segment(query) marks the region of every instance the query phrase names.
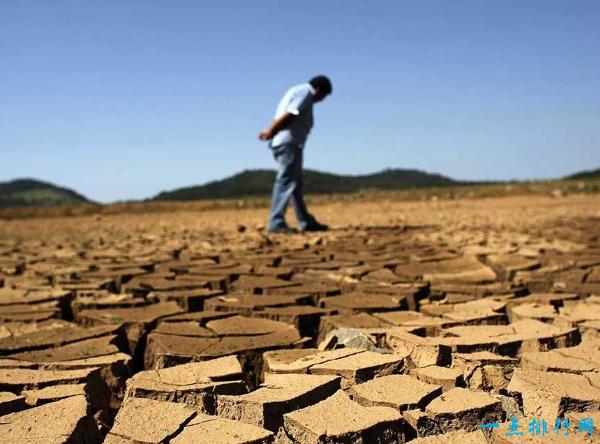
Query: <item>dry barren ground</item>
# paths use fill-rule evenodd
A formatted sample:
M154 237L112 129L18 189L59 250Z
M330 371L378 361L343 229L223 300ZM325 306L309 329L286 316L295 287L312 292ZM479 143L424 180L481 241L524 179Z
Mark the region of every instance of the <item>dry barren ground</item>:
M590 426L600 424L600 200L592 195L555 198L532 196L444 201L331 203L313 208L318 218L334 227L327 233L268 235L261 230L267 211L254 209L123 214L24 220L0 221L0 437L1 442L214 443L418 443L595 442L600 434Z

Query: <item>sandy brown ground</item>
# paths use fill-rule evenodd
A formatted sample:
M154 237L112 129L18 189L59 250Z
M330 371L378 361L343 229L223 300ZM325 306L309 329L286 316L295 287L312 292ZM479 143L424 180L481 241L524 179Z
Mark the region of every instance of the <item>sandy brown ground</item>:
M536 195L479 199L408 201L379 200L375 202L337 203L311 207L315 216L337 229L365 225L419 225L435 223L442 230L446 224L484 227L489 224L497 228L510 226L523 231L529 226L556 220L561 221L573 218L599 217L600 213L600 198L593 194L556 198ZM196 211L180 211L130 215L124 214L58 218L0 221L0 234L2 239L29 238L40 238L93 232L99 236L103 231L130 227L134 230L206 230L224 232L235 231L241 223L251 228L264 227L269 210L262 209L239 209ZM294 223L293 212L290 207L288 214L290 225Z
M264 232L266 209L209 210L26 219L0 222L0 433L11 442L175 442L306 443L329 442L537 442L591 442L599 436L589 425L600 418L600 199L595 194L563 197L527 196L482 199L335 203L311 207L316 217L333 228L325 233L270 235ZM516 418L524 437L509 436ZM498 423L498 427L481 429L483 423Z

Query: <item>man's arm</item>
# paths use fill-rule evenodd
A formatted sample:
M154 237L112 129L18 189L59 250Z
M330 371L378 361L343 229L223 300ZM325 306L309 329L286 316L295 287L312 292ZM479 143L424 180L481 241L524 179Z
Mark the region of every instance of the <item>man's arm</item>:
M286 112L279 117L273 120L270 127L260 132L259 139L264 141L271 140L280 130L284 129L290 125L296 116L294 113Z

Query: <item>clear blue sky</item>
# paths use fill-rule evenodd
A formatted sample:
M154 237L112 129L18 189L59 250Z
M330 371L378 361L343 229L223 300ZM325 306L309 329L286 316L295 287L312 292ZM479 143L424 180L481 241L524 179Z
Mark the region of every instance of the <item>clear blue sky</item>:
M332 77L335 94L315 107L315 127L306 149L305 167L326 171L355 174L372 172L390 167L423 169L462 179L520 179L557 177L581 169L600 167L600 0L400 1L262 1L0 0L0 180L31 176L71 187L99 201L149 197L161 191L222 178L247 168L275 168L267 148L256 136L270 121L277 102L287 88L322 72Z

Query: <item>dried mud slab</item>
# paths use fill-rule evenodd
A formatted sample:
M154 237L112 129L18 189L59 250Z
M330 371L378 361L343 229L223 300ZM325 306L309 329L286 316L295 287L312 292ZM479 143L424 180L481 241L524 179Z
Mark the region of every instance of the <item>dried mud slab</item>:
M89 379L91 379L98 375L98 368L94 368L78 370L38 370L14 368L16 369L0 369L0 387L5 391L17 391L25 389L36 389L54 385L85 382Z
M481 424L501 421L505 415L502 409L501 402L484 392L455 387L436 398L427 405L424 411L416 410L407 410L403 416L419 437L440 434L461 430L469 432L478 430Z
M445 365L451 363L451 346L439 342L437 338L422 337L412 334L401 328L395 328L386 332L386 345L397 353L401 355L407 356L408 366L423 367L434 365Z
M236 396L219 395L217 401L217 415L261 427L276 432L283 423L283 414L315 404L334 394L340 387L340 377L321 375L283 374L266 375L264 383L257 389L247 394Z
M297 328L301 336L313 338L317 336L321 321L321 317L331 315L334 311L315 307L307 305L294 306L284 307L268 307L250 314L255 317L283 322L293 325Z
M583 344L578 346L555 349L545 352L531 352L523 354L521 358L521 367L524 369L552 372L564 372L581 374L585 372L600 372L600 347L587 344Z
M86 397L85 384L67 384L63 385L49 386L41 389L27 390L23 390L22 393L25 397L26 403L31 406L39 406L51 402L60 401L58 400L80 395Z
M159 326L164 323L197 322L200 327L204 327L210 320L222 319L236 315L236 312L222 312L207 310L203 310L203 311L184 313L167 316L158 321Z
M122 399L126 380L132 372L132 357L121 352L114 342L120 343L119 337L115 335L110 335L71 343L60 347L17 353L9 356L4 360L0 360L0 368L13 368L34 369L50 371L89 370L98 369L97 375L94 379L96 398L103 392L110 392L110 399L109 404L114 408L118 408ZM99 400L93 402L98 405ZM100 397L104 400L104 394Z
M140 398L130 398L120 409L115 419L114 424L104 442L108 444L128 442L135 443L139 442L148 443L157 443L167 442L177 436L197 413L194 409L183 404Z
M322 351L316 349L294 350L286 350L266 353L264 357L266 371L274 373L299 373L315 375L333 375L342 377L342 388L347 388L374 378L392 374L401 373L404 367L404 357L397 354L385 354L358 349L343 348L338 350Z
M310 295L266 295L240 294L233 293L212 298L205 301L204 306L206 310L230 312L235 312L247 316L251 316L254 311L258 311L273 307L289 307L303 304L306 305L311 301Z
M300 285L275 289L266 289L264 293L268 295L269 294L291 295L295 294L310 295L314 305L317 305L319 300L331 296L335 296L341 294L341 290L338 285L326 284L322 284L306 282L307 283L302 282ZM278 273L285 273L286 277L293 277L293 271L291 268L281 267L271 267L268 269ZM264 270L264 268L259 268L258 271Z
M200 289L186 290L154 291L152 295L158 298L162 302L175 302L183 310L187 312L192 312L204 310L204 304L206 300L225 294L225 290L218 290L206 288L198 288Z
M403 310L401 311L394 311L379 313L373 313L373 316L386 323L392 326L404 327L406 329L423 328L426 336L437 336L442 329L460 325L466 325L462 322L434 316L428 316L420 312L409 310ZM385 324L379 327L390 327Z
M385 354L369 351L364 351L356 354L325 362L313 365L309 369L309 373L315 375L320 374L337 375L342 377L342 387L346 388L352 385L367 381L376 377L400 373L404 367L404 356L397 354Z
M508 313L509 319L513 322L521 320L532 319L544 322L551 323L558 317L558 313L555 307L550 304L542 304L535 302L525 303L513 306L509 308Z
M343 314L352 314L391 311L403 308L407 308L406 298L401 295L390 295L370 293L348 293L343 295L327 297L321 301L320 305L325 308L334 309Z
M376 406L392 407L402 412L412 409L424 409L427 404L432 400L442 394L442 386L431 384L419 380L411 376L405 375L388 375L351 387L348 392L352 399L365 407Z
M458 369L443 367L433 365L409 370L409 374L420 381L441 386L444 393L454 387L464 386L465 382L464 382L462 374Z
M0 322L38 322L46 320L61 318L61 310L56 303L45 303L43 304L29 305L19 304L15 304L1 307L0 316Z
M92 310L116 308L127 308L144 306L150 303L144 298L136 297L129 293L115 294L111 293L106 290L96 290L98 291L85 292L85 294L79 295L71 302L71 308L74 320L81 323L80 312L86 310Z
M516 369L507 388L509 393L514 393L521 397L523 404L523 410L526 416L541 416L551 418L561 417L566 413L577 411L596 412L600 410L600 390L596 385L592 385L586 375L552 372L543 372L534 370Z
M15 393L19 393L28 390L38 390L54 386L59 386L73 384L84 384L85 392L91 406L98 409L107 407L113 403L118 407L120 401L112 399L115 395L111 388L104 379L100 368L96 367L74 370L47 370L18 368L4 369L0 369L0 391L9 391Z
M84 396L79 395L19 412L0 417L0 435L7 438L12 442L37 442L52 443L75 442L89 444L98 444L102 438L92 417L87 415L87 403Z
M519 363L519 359L499 355L483 351L485 352L467 353L454 353L452 357L452 367L462 372L463 379L469 388L477 390L494 390L499 391L506 388L512 376L514 369Z
M192 406L198 410L214 414L217 395L226 394L232 395L246 393L246 387L243 381L243 373L239 361L233 356L200 362L178 365L173 367L139 372L127 381L125 400L133 397L182 403Z
M596 302L593 296L583 301L578 301L574 303L570 303L558 308L559 315L556 320L558 322L568 322L572 325L579 325L582 323L592 321L600 321L600 303Z
M213 331L216 336L246 336L263 335L283 331L287 331L291 330L289 325L276 321L265 319L257 319L240 316L236 316L231 318L212 320L205 325L209 330Z
M19 395L9 392L0 392L0 416L6 415L12 413L25 409L27 406L25 400L25 396Z
M242 276L230 286L231 290L257 294L261 294L269 291L292 287L301 285L299 283L287 281L280 279L270 277L256 276Z
M36 322L0 322L0 339L19 336L25 334L42 331L68 327L72 325L70 322L58 319L52 319Z
M53 347L57 347L83 340L113 334L118 331L118 326L99 326L88 328L83 328L74 324L61 325L57 328L46 329L4 338L0 340L0 354L5 355L28 351L38 350Z
M199 413L189 422L186 425L182 432L172 439L170 442L174 444L184 444L196 442L205 442L213 444L269 444L273 442L273 433L259 427L232 420L225 418L207 415Z
M61 346L10 354L8 358L34 362L40 364L65 361L79 360L119 353L120 349L114 344L118 342L118 335L108 335L98 338L90 339L86 339Z
M147 334L156 324L159 319L184 312L175 302L165 302L163 303L153 304L141 307L137 307L117 309L87 310L82 311L79 315L81 322L87 325L96 325L109 324L123 325L129 352L132 356L143 354L141 347L138 350L138 344L142 341L143 348L143 340Z
M210 337L194 337L170 334L151 333L148 338L148 344L146 348L145 364L146 368L161 368L192 361L205 360L228 355L235 354L244 359L256 359L256 354L271 349L290 347L302 339L295 327L281 322L264 319L249 318L238 316L237 317L212 320L206 323L206 329L213 333Z
M479 261L476 257L465 256L460 258L431 262L426 262L418 264L402 265L396 267L395 272L398 275L413 279L420 278L433 284L444 283L484 284L494 282L497 277L493 270Z
M335 350L325 351L307 348L295 350L291 349L276 351L272 351L264 353L265 371L275 373L309 373L312 366L332 361L364 352L359 349L346 348Z
M17 290L6 288L0 288L0 322L38 322L54 318L63 318L69 313L70 307L70 302L73 297L73 293L67 290L56 288L49 287L42 289L29 289Z
M403 421L398 410L386 407L364 407L354 402L342 391L338 391L332 396L312 406L285 414L283 432L292 442L302 444L310 444L324 442L338 443L347 442L400 443L404 442Z
M6 442L36 441L35 433L53 422L67 425L56 441L76 440L93 429L93 442L224 442L377 442L506 442L507 419L567 417L574 423L589 417L600 423L600 348L600 202L595 196L444 200L355 202L350 195L351 205L333 200L315 210L335 228L326 232L274 236L261 231L265 210L246 209L37 219L0 222L0 426L9 427L4 418L22 414L30 424L3 434ZM57 420L35 421L57 414L56 406L82 404ZM594 443L598 436L585 436L574 429L568 439ZM479 429L484 422L499 422L502 433ZM537 442L558 440L553 431Z
M559 347L567 347L576 345L582 340L579 331L575 328L555 326L531 319L515 321L509 325L487 326L476 326L454 327L445 330L450 335L436 340L441 344L447 345L454 351L461 353L470 353L482 351L486 351L514 357L530 351L543 351Z

